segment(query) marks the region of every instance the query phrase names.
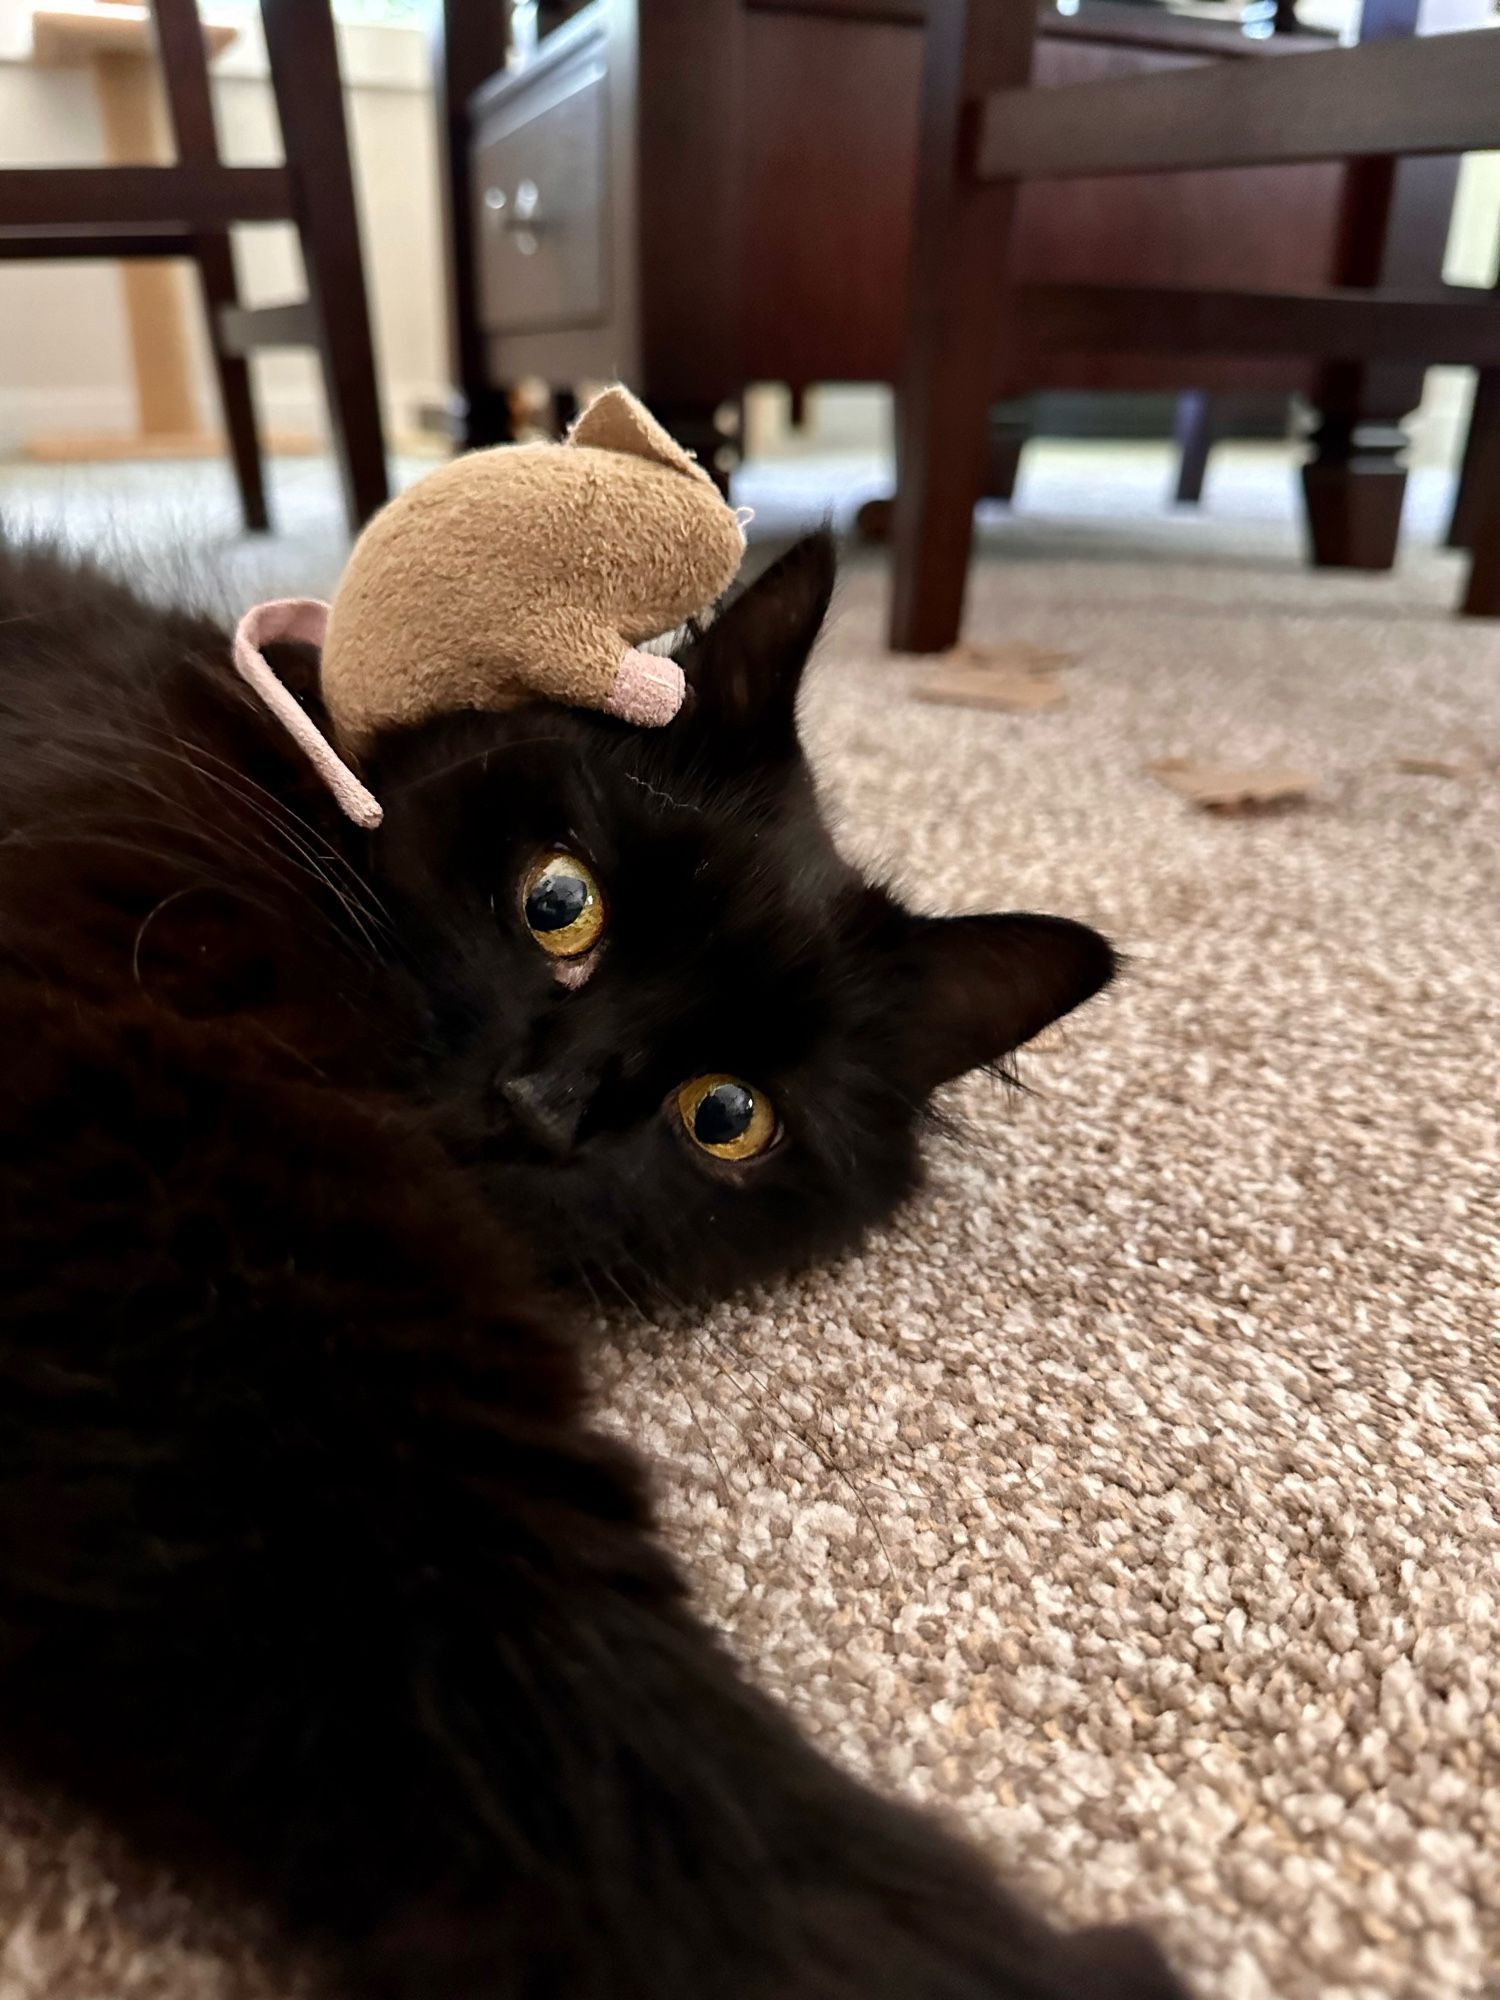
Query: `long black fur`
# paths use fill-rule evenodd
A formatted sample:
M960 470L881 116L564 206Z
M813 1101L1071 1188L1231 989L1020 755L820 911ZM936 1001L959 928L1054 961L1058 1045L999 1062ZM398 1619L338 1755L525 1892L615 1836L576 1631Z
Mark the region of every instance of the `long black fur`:
M795 687L832 583L828 545L809 542L751 590L689 652L690 712L655 736L561 710L450 718L381 744L367 772L389 815L378 836L355 834L229 669L226 636L210 621L155 609L104 576L37 552L0 551L0 1718L11 1763L116 1819L145 1852L241 1889L327 1953L330 1990L403 2000L869 2000L1170 1995L1177 1990L1153 1948L1133 1932L1064 1936L1010 1900L962 1846L834 1771L742 1677L687 1606L628 1457L588 1429L563 1311L532 1277L708 1294L851 1242L913 1185L922 1112L937 1081L1011 1048L1108 977L1109 949L1082 927L1030 918L918 922L837 857L794 735ZM566 991L521 921L519 885L532 858L559 844L587 858L609 897L609 934L587 985ZM672 1110L677 1085L710 1070L745 1076L776 1100L783 1136L763 1159L734 1168L696 1152ZM567 1116L543 1129L515 1113L517 1077ZM306 660L279 661L316 707Z

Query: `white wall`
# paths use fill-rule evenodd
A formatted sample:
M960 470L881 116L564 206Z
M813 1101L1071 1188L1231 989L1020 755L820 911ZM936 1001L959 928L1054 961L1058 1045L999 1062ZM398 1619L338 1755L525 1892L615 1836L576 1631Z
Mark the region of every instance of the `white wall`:
M425 39L418 29L347 25L339 31L383 394L393 433L411 430L418 406L443 396L448 382L436 138ZM107 265L0 264L0 452L33 435L133 429L134 408L128 347L117 269ZM0 165L93 164L104 158L91 77L84 71L42 69L29 62L29 0L0 0ZM222 157L236 164L279 160L279 139L256 13L228 8L221 15L243 23L243 36L214 64L214 97ZM304 352L271 353L255 360L263 413L271 429L321 430L324 411L314 358ZM273 303L297 295L302 286L294 231L278 224L235 231L241 290L248 304ZM190 273L182 274L204 421L216 421L206 350Z

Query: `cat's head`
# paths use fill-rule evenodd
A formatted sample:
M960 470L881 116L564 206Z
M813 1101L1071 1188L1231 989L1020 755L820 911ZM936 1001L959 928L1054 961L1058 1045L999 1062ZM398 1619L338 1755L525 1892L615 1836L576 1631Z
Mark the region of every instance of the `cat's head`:
M417 946L426 1003L422 1083L455 1150L478 1167L499 1207L532 1239L546 1268L637 1297L717 1292L850 1244L914 1187L923 1114L939 1084L1005 1055L1099 989L1112 974L1110 946L1083 925L1031 915L916 918L839 856L827 831L794 725L797 685L828 604L835 563L827 538L805 540L747 589L680 655L693 695L670 727L642 732L586 712L551 708L443 717L378 748L371 773L387 809L378 889Z

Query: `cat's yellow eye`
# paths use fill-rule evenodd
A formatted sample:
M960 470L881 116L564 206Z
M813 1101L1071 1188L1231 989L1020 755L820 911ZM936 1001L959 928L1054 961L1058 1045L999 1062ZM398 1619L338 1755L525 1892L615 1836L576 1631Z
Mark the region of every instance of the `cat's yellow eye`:
M685 1084L677 1093L676 1104L683 1127L696 1145L707 1154L726 1161L745 1161L765 1151L777 1137L778 1122L771 1098L736 1077L712 1073Z
M599 943L606 926L607 913L602 891L588 867L571 854L556 851L535 863L524 880L522 892L522 913L528 929L544 951L556 958L578 958Z

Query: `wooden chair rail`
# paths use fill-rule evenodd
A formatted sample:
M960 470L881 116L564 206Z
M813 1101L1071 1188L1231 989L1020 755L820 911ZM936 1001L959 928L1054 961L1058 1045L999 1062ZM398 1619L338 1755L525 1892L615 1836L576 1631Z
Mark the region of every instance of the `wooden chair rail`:
M192 232L172 225L118 229L73 227L67 228L10 227L0 224L0 260L75 260L192 257L197 239Z
M0 171L0 207L7 227L88 228L119 224L134 229L149 229L154 225L190 227L289 219L294 213L292 181L286 168L279 166L236 167L195 165L161 166L7 168Z
M1215 169L1384 156L1454 153L1500 146L1500 30L1482 29L1421 38L1370 42L1352 48L1303 53L1295 62L1208 64L1148 75L1040 89L1024 86L994 91L983 100L977 142L975 173L980 181L1073 178L1167 170Z
M1343 360L1493 367L1500 365L1500 306L1493 291L1450 286L1441 295L1347 288L1302 292L1225 291L1193 288L1041 284L1023 288L1019 320L1026 344L1041 349L1229 355L1291 355Z

